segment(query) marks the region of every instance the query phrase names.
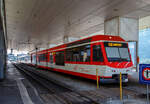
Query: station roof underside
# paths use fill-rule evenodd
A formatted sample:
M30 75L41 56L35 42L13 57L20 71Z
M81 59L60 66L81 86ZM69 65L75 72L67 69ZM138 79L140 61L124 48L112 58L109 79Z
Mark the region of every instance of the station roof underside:
M6 17L7 27L8 42L8 46L9 50L11 48L21 50L28 50L28 51L32 50L37 46L43 47L43 45L50 44L57 44L61 42L64 35L67 35L71 37L77 37L77 38L94 33L99 31L103 31L104 29L104 21L113 17L118 16L128 17L137 19L150 15L150 1L148 0L93 0L5 0Z

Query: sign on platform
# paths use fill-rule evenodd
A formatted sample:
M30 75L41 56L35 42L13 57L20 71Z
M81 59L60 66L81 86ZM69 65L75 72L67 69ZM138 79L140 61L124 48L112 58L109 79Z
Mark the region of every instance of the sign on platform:
M147 86L147 104L149 104L149 91L150 77L150 64L140 64L139 67L139 79L140 83L148 85Z
M150 84L150 64L140 64L139 67L139 79L140 83L145 84Z

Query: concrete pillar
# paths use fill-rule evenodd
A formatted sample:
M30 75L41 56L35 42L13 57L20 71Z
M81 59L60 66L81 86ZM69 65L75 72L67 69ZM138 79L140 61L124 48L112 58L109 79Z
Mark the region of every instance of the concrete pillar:
M138 65L137 61L138 53L138 42L139 38L138 40L139 36L139 20L134 18L118 17L114 17L114 18L107 20L104 22L104 34L107 35L114 35L119 36L126 40L127 41L132 42L136 42L136 49L135 47L136 52L135 56L137 57L135 57L136 69ZM137 70L138 72L138 69Z
M2 30L2 28L0 28L0 80L4 79L5 75L6 61L6 55L7 55L5 41L4 34Z
M138 41L139 26L139 22L138 19L130 18L120 17L116 17L105 21L104 24L104 34L109 35L118 35L125 39L127 41Z

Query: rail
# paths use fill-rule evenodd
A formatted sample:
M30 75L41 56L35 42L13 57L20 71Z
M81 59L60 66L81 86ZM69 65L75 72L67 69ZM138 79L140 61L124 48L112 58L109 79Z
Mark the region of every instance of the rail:
M30 77L41 85L45 88L49 90L48 91L52 94L56 94L66 92L70 92L70 93L72 92L79 96L81 97L79 98L84 98L86 102L87 101L89 101L84 104L101 104L97 101L94 101L94 100L86 96L81 94L74 89L70 88L62 83L58 83L56 80L52 79L49 78L45 76L40 73L37 72L31 68L27 66L25 66L22 64L14 64L14 66L22 72L26 74L26 75ZM63 100L67 103L65 104L72 104L75 102L71 102L65 99ZM78 104L77 102L76 104Z

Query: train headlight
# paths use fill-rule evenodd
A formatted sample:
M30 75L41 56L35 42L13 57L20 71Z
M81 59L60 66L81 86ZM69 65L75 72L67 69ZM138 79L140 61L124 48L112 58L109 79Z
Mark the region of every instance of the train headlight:
M109 68L106 68L106 72L111 72L113 71Z
M116 70L112 70L112 72L116 72Z

